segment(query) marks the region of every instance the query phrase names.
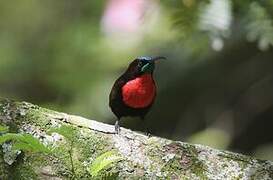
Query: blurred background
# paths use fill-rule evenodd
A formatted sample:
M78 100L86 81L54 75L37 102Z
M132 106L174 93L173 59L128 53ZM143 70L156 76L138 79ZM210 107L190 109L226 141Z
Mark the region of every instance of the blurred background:
M78 1L66 0L28 1L14 0L0 2L0 96L21 101L27 101L56 110L79 115L92 119L112 124L117 120L108 107L108 96L114 81L127 67L128 63L136 57L142 55L159 55L166 56L168 60L159 62L155 72L158 89L158 94L154 106L146 118L152 134L172 139L207 145L221 149L226 149L251 155L263 159L273 159L273 0L244 0L240 1L232 0L171 0L167 1L149 0L110 0L100 1L86 0ZM122 120L122 126L139 131L143 131L140 119L129 119Z

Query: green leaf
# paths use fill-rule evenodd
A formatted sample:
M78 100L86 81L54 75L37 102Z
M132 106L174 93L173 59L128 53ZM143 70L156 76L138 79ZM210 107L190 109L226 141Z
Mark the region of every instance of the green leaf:
M0 133L4 133L8 132L9 128L9 127L4 125L0 125Z
M6 141L15 140L16 140L18 135L13 133L7 133L0 136L0 144L2 144L6 142Z
M12 145L12 149L15 150L29 151L33 151L32 145L31 147L29 144L21 142L16 142Z
M76 137L76 132L74 128L72 126L62 125L61 127L57 128L52 128L47 132L50 134L52 134L54 132L59 134L63 136L69 140L72 140L75 135Z
M3 144L4 142L11 141L13 142L14 149L26 151L35 152L40 152L49 153L50 151L50 149L43 145L40 141L29 134L21 134L11 133L7 133L1 136L0 137L0 144Z
M109 166L121 160L122 160L122 156L121 158L115 151L109 151L105 153L96 158L92 164L90 165L88 170L92 177L97 177L100 172L101 171L105 169L109 168Z
M38 139L33 137L32 135L28 134L22 134L18 135L18 141L16 145L18 147L22 146L20 147L24 148L21 150L26 150L26 151L28 150L32 152L40 152L49 153L50 151L50 149L43 145ZM28 149L25 149L26 148Z

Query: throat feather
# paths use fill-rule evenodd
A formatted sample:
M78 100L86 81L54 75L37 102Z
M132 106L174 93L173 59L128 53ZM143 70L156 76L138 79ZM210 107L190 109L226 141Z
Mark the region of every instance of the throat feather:
M156 87L153 79L151 74L145 74L127 82L122 88L122 99L125 104L130 107L135 108L144 108L150 105L153 101L155 97L156 93Z

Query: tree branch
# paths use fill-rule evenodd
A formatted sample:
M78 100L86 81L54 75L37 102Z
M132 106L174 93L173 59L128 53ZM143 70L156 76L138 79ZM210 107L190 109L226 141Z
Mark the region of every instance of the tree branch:
M5 99L0 99L0 124L9 126L10 131L20 133L28 133L39 139L42 143L53 149L51 154L20 152L24 157L18 162L16 156L8 162L17 163L13 172L13 177L20 179L67 179L75 177L82 179L90 179L91 176L88 168L99 155L110 150L116 150L123 159L102 172L107 173L116 174L118 178L123 179L139 178L144 179L252 179L273 179L273 162L259 160L246 156L226 151L217 150L206 146L190 144L166 139L158 137L148 137L142 134L134 132L125 128L121 128L121 134L118 135L114 134L114 126L87 119L81 117L53 111L46 109L24 102L16 102ZM7 173L12 166L6 162L10 152L5 151L3 146L0 153L0 179L8 179ZM71 150L69 144L73 142L73 150ZM71 172L71 161L73 161L73 172ZM54 132L54 130L59 129L59 131Z

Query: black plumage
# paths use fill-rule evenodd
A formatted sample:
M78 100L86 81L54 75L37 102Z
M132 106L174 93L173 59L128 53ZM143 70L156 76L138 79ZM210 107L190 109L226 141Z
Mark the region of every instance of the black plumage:
M118 119L116 122L115 127L116 133L119 133L120 128L119 127L119 120L123 117L129 116L134 117L139 117L143 119L153 105L153 100L148 106L141 108L136 108L130 107L124 103L122 95L122 88L127 82L136 78L144 74L144 73L148 73L153 74L155 63L154 65L155 60L162 59L165 57L139 57L132 61L125 72L116 80L112 88L111 92L109 96L109 105L112 111L116 116Z

